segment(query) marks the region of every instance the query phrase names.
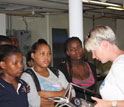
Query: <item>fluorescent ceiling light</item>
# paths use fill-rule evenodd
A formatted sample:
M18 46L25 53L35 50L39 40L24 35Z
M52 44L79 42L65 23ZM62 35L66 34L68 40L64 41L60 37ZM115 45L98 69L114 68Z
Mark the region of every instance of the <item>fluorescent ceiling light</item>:
M86 3L99 5L108 6L121 7L121 5L110 3L97 1L89 0L82 0L82 2Z
M122 10L123 12L124 8L112 7L107 7L105 8L117 10Z

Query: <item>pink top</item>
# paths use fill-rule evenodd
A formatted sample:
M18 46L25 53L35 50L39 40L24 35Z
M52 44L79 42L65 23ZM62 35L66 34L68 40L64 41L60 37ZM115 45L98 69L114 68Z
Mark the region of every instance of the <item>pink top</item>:
M81 86L84 88L87 88L91 86L95 83L95 80L91 69L88 63L89 71L90 69L90 74L88 78L85 80L78 80L74 78L73 80L72 78L73 83Z

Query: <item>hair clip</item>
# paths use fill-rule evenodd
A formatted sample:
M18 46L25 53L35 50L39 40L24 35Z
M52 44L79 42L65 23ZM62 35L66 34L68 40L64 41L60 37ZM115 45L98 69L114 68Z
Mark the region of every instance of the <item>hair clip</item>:
M89 32L87 36L89 39L91 35L91 32Z

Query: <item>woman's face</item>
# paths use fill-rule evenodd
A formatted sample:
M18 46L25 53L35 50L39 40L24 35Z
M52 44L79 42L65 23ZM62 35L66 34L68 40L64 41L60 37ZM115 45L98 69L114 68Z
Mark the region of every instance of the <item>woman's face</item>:
M36 53L32 53L32 57L34 60L35 65L41 67L45 68L48 67L51 62L51 50L49 46L45 44L42 44L38 46L35 52Z
M100 63L105 63L109 61L110 61L109 55L108 52L110 53L110 49L108 48L109 46L107 41L102 41L99 47L97 47L97 46L93 48L95 49L91 51L92 53L92 57L93 59L97 59L98 60L102 62Z
M78 60L82 59L83 55L83 50L82 46L80 42L76 40L71 41L68 45L67 50L66 52L69 57L70 55L71 60Z
M3 69L3 73L10 76L15 78L16 77L20 77L22 73L24 64L23 65L23 61L22 54L20 53L14 53L6 57L4 61L2 62L1 66Z

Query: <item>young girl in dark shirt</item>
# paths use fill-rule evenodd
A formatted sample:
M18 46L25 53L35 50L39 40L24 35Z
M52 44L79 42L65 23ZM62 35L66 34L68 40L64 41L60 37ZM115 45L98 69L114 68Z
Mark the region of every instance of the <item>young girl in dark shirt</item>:
M23 65L24 67L23 62L22 55L18 49L14 46L8 45L4 45L0 46L0 67L2 68L2 72L0 76L0 107L28 107L27 94L27 84L22 80L18 78L21 76L23 69Z

